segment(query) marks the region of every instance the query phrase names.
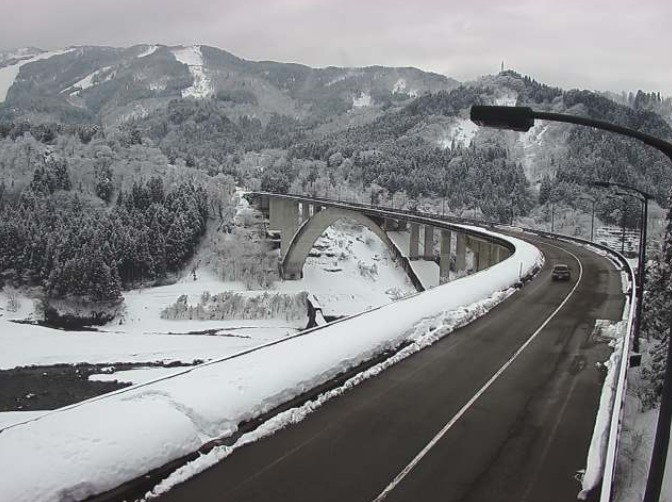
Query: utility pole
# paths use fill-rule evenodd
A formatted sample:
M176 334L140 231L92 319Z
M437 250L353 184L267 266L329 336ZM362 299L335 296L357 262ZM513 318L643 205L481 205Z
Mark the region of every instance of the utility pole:
M625 198L623 199L622 220L622 227L621 250L621 254L624 255L625 247L625 234L626 226L625 228L626 220L626 204L627 202Z

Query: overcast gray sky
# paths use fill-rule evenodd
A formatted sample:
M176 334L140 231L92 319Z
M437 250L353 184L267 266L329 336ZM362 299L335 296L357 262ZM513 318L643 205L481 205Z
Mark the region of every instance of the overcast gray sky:
M246 59L304 63L313 66L361 66L365 65L414 66L464 80L498 72L500 63L551 85L615 91L644 89L672 96L672 0L231 0L4 0L0 20L0 50L31 45L48 49L76 45L102 45L125 46L138 43L195 44L215 45Z

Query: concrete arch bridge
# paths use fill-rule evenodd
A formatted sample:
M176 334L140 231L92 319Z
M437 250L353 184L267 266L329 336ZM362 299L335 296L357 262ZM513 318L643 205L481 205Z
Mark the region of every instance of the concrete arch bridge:
M313 245L329 226L342 219L352 220L368 228L379 237L406 271L418 291L426 289L413 269L411 262L418 260L430 260L438 263L442 282L448 281L450 269L462 275L483 270L509 257L513 251L512 245L503 239L474 227L470 227L407 211L379 208L355 203L334 201L294 195L277 194L264 192L251 192L246 197L251 205L262 212L268 220L268 231L280 233L281 275L284 280L296 280L302 277L304 264ZM399 232L405 232L404 237L399 239Z

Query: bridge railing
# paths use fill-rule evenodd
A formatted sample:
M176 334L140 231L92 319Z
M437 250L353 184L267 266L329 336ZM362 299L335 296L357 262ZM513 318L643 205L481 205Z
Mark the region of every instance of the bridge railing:
M507 225L497 222L455 217L438 213L432 213L415 210L374 205L353 201L328 199L298 194L277 194L258 192L256 194L309 200L315 203L355 207L367 210L373 210L392 215L395 213L445 222L457 225L471 225L479 227L496 228L501 230L514 229L544 237L572 242L603 251L615 262L620 265L626 276L628 282L626 290L628 297L629 310L625 324L626 328L623 338L622 356L617 369L615 394L609 419L607 445L603 464L601 488L599 502L612 502L616 466L627 387L627 376L630 360L636 309L637 287L634 272L627 259L616 251L606 246L574 236L525 227Z

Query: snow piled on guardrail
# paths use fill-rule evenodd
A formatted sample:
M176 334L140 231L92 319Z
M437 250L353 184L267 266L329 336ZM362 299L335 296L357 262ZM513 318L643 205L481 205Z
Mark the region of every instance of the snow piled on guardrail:
M475 318L474 313L483 313L510 294L521 279L539 269L544 257L537 248L523 241L471 227L482 233L494 235L513 244L516 250L511 257L483 271L425 292L344 320L187 370L181 373L131 387L46 414L38 418L0 430L0 472L4 473L2 496L15 502L39 500L45 501L80 500L111 489L196 450L213 439L234 435L240 424L265 413L374 357L409 343L419 349L451 331L445 325L460 326L460 320Z

